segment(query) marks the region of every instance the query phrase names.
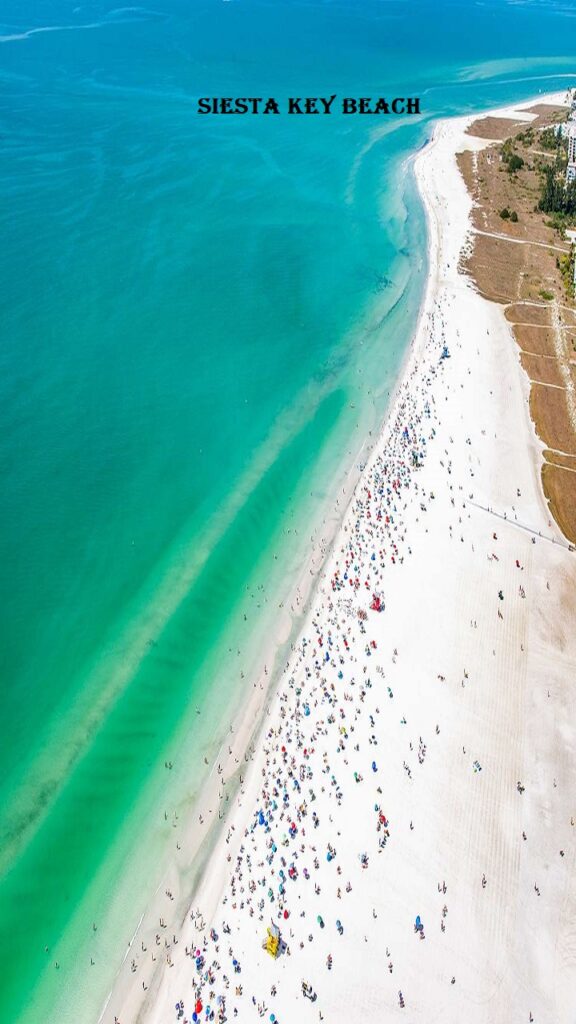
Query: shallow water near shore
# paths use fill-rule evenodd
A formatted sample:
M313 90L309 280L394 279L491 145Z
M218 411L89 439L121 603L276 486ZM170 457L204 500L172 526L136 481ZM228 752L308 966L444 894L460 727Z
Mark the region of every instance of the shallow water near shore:
M406 160L427 139L433 117L491 106L569 84L570 57L563 57L565 23L553 6L537 13L499 3L471 12L455 3L439 19L432 5L421 5L419 29L402 6L199 4L110 10L97 2L80 9L55 0L40 15L32 3L5 4L0 35L3 251L1 422L2 681L0 697L0 958L11 967L0 979L0 1018L95 1021L124 951L155 885L171 832L163 813L190 807L250 683L278 612L305 568L311 539L369 434L377 429L416 322L426 271L424 219ZM194 102L199 95L332 94L421 95L422 118L377 121L359 118L197 118ZM496 16L507 51L492 31Z

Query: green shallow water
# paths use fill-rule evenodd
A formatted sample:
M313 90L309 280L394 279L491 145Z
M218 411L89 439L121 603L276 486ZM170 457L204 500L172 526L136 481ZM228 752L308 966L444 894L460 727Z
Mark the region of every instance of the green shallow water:
M14 966L12 990L4 988L11 1014L19 1010L23 991L32 985L45 964L44 946L56 947L76 909L74 895L87 890L109 846L123 825L127 810L134 806L149 772L157 775L156 796L165 795L163 759L167 741L188 716L196 717L196 703L210 705L207 689L214 686L213 673L218 673L218 703L222 714L222 702L231 702L240 679L235 657L224 654L210 658L239 612L254 620L252 601L245 586L257 585L253 576L263 551L278 533L279 509L291 503L303 474L314 469L314 437L330 435L342 411L343 395L335 390L326 397L304 428L287 444L248 497L219 542L215 544L182 601L140 661L125 688L103 712L101 722L58 793L49 812L4 881L4 894L10 896L3 908L0 954ZM199 739L200 754L202 730L200 723L191 737ZM34 921L35 941L30 945L30 920ZM106 819L106 831L97 826Z
M0 230L0 324L0 602L0 963L0 1021L95 1021L135 926L160 879L174 837L170 815L189 811L224 737L261 665L278 611L306 567L312 531L319 526L370 431L377 430L417 317L426 271L424 222L407 159L427 138L433 116L460 113L571 84L571 56L565 54L567 13L559 4L381 4L191 3L168 0L157 9L7 0L0 15ZM423 117L378 123L360 118L197 118L197 95L370 95L375 92L422 96ZM183 873L183 889L194 879L194 866Z

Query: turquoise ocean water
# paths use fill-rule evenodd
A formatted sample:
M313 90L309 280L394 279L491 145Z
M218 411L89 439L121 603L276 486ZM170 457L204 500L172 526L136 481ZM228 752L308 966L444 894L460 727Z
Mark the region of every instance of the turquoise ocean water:
M0 10L0 472L0 601L0 1022L95 1022L124 950L160 874L171 832L162 812L188 809L256 671L278 609L305 565L312 533L370 431L378 427L416 321L426 274L425 226L407 159L429 137L431 119L572 86L574 5L552 2L316 2L164 0L147 7L48 0L3 0ZM420 95L423 114L420 118L318 117L197 117L197 96Z

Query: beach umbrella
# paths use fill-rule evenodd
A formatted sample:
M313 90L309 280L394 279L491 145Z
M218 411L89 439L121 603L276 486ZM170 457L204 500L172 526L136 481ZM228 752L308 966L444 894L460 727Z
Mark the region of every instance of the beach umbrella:
M203 1005L201 1001L202 1000L197 1000L196 1004L195 1005L195 1012L198 1014L202 1012Z

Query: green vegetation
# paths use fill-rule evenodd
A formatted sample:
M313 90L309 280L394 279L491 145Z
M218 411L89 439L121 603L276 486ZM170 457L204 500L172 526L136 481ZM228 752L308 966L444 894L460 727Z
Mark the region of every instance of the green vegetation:
M552 214L552 218L548 225L561 232L576 216L576 182L565 183L565 175L567 160L568 140L555 132L555 128L548 128L540 133L540 147L554 155L553 164L540 164L541 182L541 193L538 205L539 211Z
M519 219L516 211L510 211L507 206L500 211L499 215L502 219L507 220L509 219L512 223L517 223Z
M500 151L502 161L509 173L514 174L524 166L524 160L514 150L514 140L508 138L503 144Z
M575 294L574 283L575 250L572 246L570 252L563 256L557 258L556 263L557 267L560 271L566 292L569 298L574 298Z
M543 170L543 182L541 196L538 206L541 212L560 214L568 218L576 217L576 182L571 182L566 185L563 175L559 174L557 168L549 166Z
M527 146L529 146L533 144L535 136L534 129L528 127L524 132L518 133L515 138L520 142Z
M524 160L520 156L516 154L512 154L512 155L507 162L508 168L508 173L514 173L521 169L524 165Z
M571 220L565 215L561 213L554 213L550 219L544 221L545 226L550 228L557 232L563 238L565 229L571 227ZM534 212L540 212L539 207L536 207Z
M539 133L539 148L552 152L559 150L564 148L564 140L561 135L557 134L554 128L547 128Z
M553 293L543 289L541 290L540 290L539 294L542 299L546 301L550 301L554 298L554 294Z

